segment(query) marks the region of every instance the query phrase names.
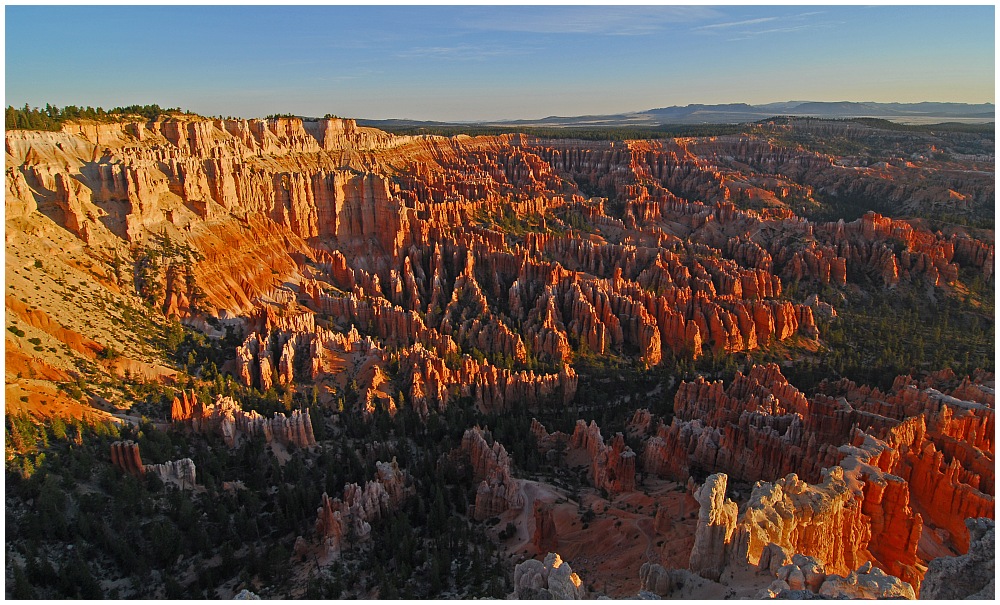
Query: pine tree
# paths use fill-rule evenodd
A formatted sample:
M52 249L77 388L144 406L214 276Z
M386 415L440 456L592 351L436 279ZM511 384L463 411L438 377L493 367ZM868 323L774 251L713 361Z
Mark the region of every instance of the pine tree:
M18 565L14 563L14 581L13 598L20 600L33 599L37 598L33 589L23 569Z

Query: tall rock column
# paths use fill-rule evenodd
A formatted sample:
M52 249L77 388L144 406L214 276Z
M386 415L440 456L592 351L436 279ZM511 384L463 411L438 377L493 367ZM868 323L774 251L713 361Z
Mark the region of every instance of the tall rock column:
M728 479L725 474L718 473L708 477L703 485L695 492L694 497L699 503L700 507L694 545L689 560L690 569L709 579L718 580L725 565L727 546L732 539L736 526L738 511L737 503L725 498Z
M111 444L111 460L113 465L128 473L136 476L140 476L144 474L144 467L141 460L138 444L129 440L124 442L118 441Z

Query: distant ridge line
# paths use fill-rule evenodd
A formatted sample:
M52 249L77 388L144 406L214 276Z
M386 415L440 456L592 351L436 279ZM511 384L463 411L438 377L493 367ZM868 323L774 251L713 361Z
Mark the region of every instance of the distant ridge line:
M828 119L877 118L903 123L921 123L955 121L973 123L984 123L995 119L995 107L993 103L972 104L949 102L889 103L840 101L830 102L814 101L790 101L756 105L741 103L717 104L691 104L684 106L672 106L617 114L570 116L550 116L538 119L496 120L450 122L403 119L375 120L358 119L359 123L370 126L422 127L473 125L503 127L553 126L572 127L658 126L700 124L733 124L758 121L777 116L824 118Z

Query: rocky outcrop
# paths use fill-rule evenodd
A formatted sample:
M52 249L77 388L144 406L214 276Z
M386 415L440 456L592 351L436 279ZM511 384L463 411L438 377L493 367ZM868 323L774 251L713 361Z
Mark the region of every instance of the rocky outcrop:
M171 419L175 422L182 422L190 420L197 416L203 416L204 410L199 404L196 394L192 392L189 398L187 391L181 391L180 397L176 396L173 398L171 408Z
M736 520L736 504L725 499L725 475L712 475L695 495L701 505L695 547L691 556L691 569L715 580L726 565L753 566L766 573L774 574L788 565L789 553L810 557L827 573L851 578L851 572L870 560L877 560L881 569L892 571L891 576L918 591L923 569L916 555L923 521L902 502L887 503L872 496L871 485L883 485L894 478L875 471L861 472L853 463L848 471L838 465L824 471L824 481L817 485L810 485L791 475L774 483L758 482L744 510ZM793 581L777 575L794 590L800 590L812 573L805 569L803 578ZM904 527L887 530L885 517L897 517ZM813 592L818 592L820 581L811 581Z
M182 459L159 464L143 465L138 444L129 440L124 441L117 441L111 444L111 461L112 465L127 473L140 477L148 473L155 474L162 482L172 484L182 488L193 488L196 483L196 470L194 462L189 458Z
M479 137L396 137L340 119L211 120L177 115L157 121L99 125L69 124L59 133L8 131L7 216L31 215L40 200L53 206L63 227L90 242L119 237L135 242L166 227L179 232L202 256L192 271L205 296L203 312L239 314L295 272L292 255L318 262L323 255L353 259L336 266L337 286L353 292L355 287L414 311L428 312L436 329L458 335L462 346L520 358L526 344L538 355L567 361L579 346L598 354L630 344L645 363L655 366L666 352L697 356L704 342L717 351L751 350L798 333L811 337L816 329L803 307L779 300L782 276L843 284L849 267L870 273L890 284L924 275L934 284L954 282L960 265L992 276L992 244L958 233L941 235L872 213L853 222L814 224L798 219L783 201L790 197L810 201L815 190L830 195L873 195L910 204L941 204L965 211L992 199L993 183L975 170L949 174L937 185L935 171L904 164L880 167L843 166L823 154L778 146L762 131L743 136L618 143L544 140L523 136ZM429 250L449 242L462 243L470 271L438 265L410 249ZM544 255L574 277L575 286L523 278L545 263ZM598 238L581 237L553 209L568 209L601 234ZM614 217L602 198L585 199L578 186L594 187L627 201ZM471 275L489 253L505 256L506 273ZM523 221L527 234L505 243L499 221ZM490 317L462 317L462 301L486 303ZM162 308L183 317L188 311L179 293ZM502 322L504 296L520 302L509 313L520 325ZM813 124L773 127L811 130ZM328 244L310 246L316 237Z
M490 434L477 427L467 430L463 436L461 447L462 452L468 456L472 467L474 481L479 481L472 515L475 520L483 520L497 516L508 510L521 510L524 506L524 496L520 482L514 479L511 474L511 460L503 446L497 441L491 446L486 442Z
M915 592L911 585L893 576L886 574L869 563L858 570L849 574L845 577L834 575L827 576L820 587L818 594L825 597L859 599L916 599Z
M924 521L935 528L935 535L942 535L955 551L964 552L968 546L968 534L963 522L968 516L993 516L994 472L990 463L994 450L992 431L994 412L992 406L973 400L978 397L988 402L990 395L965 379L951 390L945 386L959 382L952 373L926 376L919 385L910 377L898 377L890 394L846 385L848 399L857 407L907 418L899 423L880 421L883 427L872 426L868 434L852 429L850 448L841 446L845 452L853 454L866 463L903 480L906 484L909 498L924 511ZM940 392L931 384L971 399L965 400Z
M776 366L755 366L747 375L737 374L730 386L699 380L680 384L676 397L672 425L660 425L644 444L641 460L644 471L681 481L700 469L719 469L742 481L765 481L753 493L764 500L746 510L747 523L760 511L782 506L820 524L820 534L797 522L763 531L747 524L743 554L753 563L768 542L820 559L831 573L845 575L870 558L882 570L919 590L926 554L940 545L961 554L968 547L965 517L993 515L993 427L992 389L981 384L992 376L960 379L945 371L920 378L899 377L888 394L844 381L824 384L810 400L788 384ZM807 493L818 500L806 508ZM824 513L814 507L822 501ZM762 512L761 521L772 518Z
M642 455L643 469L668 478L686 480L692 468L717 469L745 481L769 480L795 471L812 480L818 480L820 469L836 464L842 457L835 444L814 438L808 430L813 415L831 413L814 406L784 378L776 365L754 366L746 376L738 372L728 389L720 382L709 383L700 378L692 382L683 382L678 389L674 402L675 418L670 426L659 426L654 437L647 442Z
M641 590L654 594L661 597L665 597L669 595L673 588L673 582L669 571L661 565L648 562L644 562L640 568L640 580Z
M727 547L733 539L737 518L737 505L726 498L727 478L724 474L716 474L709 477L694 495L699 504L698 521L694 544L689 561L690 569L709 579L718 580L727 561Z
M353 327L359 327L364 332L385 340L389 344L400 346L420 344L442 356L457 352L458 347L452 338L428 327L418 313L395 306L383 299L378 298L367 300L350 293L341 297L329 297L317 283L309 281L303 284L303 292L308 299L313 309L320 313L330 315L346 330Z
M991 600L995 598L995 539L994 520L985 518L974 519L970 518L966 522L970 538L970 545L967 553L956 557L940 557L930 561L920 592L920 599L984 599Z
M288 417L283 413L277 413L271 418L265 418L255 411L244 411L234 399L218 395L214 404L202 405L193 393L189 396L183 392L181 398L175 397L172 407L172 417L175 422L186 422L196 433L215 432L221 435L229 447L235 447L239 437L244 436L249 438L259 434L268 443L274 440L287 446L307 447L314 446L316 442L308 409L294 410Z
M385 350L420 345L448 362L448 375L425 367L408 367L404 392L421 414L447 405L449 389L472 395L483 412L507 411L521 401L533 408L574 398L577 380L571 365L579 355L622 354L651 367L664 359L757 350L779 341L817 336L813 313L824 307L782 300L782 278L847 284L848 269L870 273L889 285L922 276L934 284L953 283L961 266L992 276L992 245L963 233L935 234L906 222L871 214L849 223L813 224L793 216L783 199L809 199L817 187L840 194L877 193L908 203L942 194L941 204L989 199L993 184L970 174L949 180L947 188L923 187L927 175L900 188L903 168L849 169L820 154L782 147L756 133L741 137L617 143L542 140L531 137L395 137L342 120L212 120L178 116L149 122L69 126L59 133L7 132L9 216L32 215L38 207L72 233L94 243L117 238L138 244L145 234L168 232L195 252L185 266L170 262L157 269L157 305L168 317L253 315L276 291L291 289L324 324L370 336ZM270 325L240 351L239 378L263 390L292 382L312 337L274 343ZM802 445L786 448L789 436L784 424L753 434L774 448L766 464L814 480L833 454ZM622 205L582 195L580 186L622 197ZM724 435L705 435L698 439L706 456ZM477 379L454 355L470 354L478 364ZM804 469L788 468L793 457L824 460ZM560 371L547 374L529 368L553 363ZM665 447L679 453L678 435ZM321 370L311 357L313 380Z
M112 465L127 473L137 476L143 475L145 471L145 467L142 463L138 445L130 440L125 441L117 441L111 444L111 461Z
M578 420L570 440L570 447L586 450L590 458L590 478L596 488L606 490L611 494L617 494L635 490L636 457L633 451L625 444L623 435L618 432L609 444L605 444L599 428L594 420L588 425L582 420Z
M690 560L690 569L712 580L748 567L775 578L764 594L767 599L784 592L806 591L828 597L869 598L913 597L920 587L872 565L869 549L873 545L871 520L862 512L864 500L849 485L858 479L845 480L844 468L834 467L825 472L824 483L810 486L791 475L774 483L758 482L743 512L738 514L737 504L726 498L727 479L724 474L711 475L694 494L700 506L694 546ZM901 569L919 583L919 570L888 558L889 565ZM912 541L920 538L918 532L909 536Z
M578 575L573 572L569 564L563 561L558 554L550 552L542 561L530 559L515 566L513 579L514 591L508 598L520 600L530 599L579 600L585 598L587 593Z
M13 219L30 216L38 207L23 172L11 167L7 167L5 181L5 217Z
M763 591L762 598L788 598L869 599L916 599L912 586L896 577L886 574L869 562L846 575L826 574L823 565L814 558L796 554L791 562L779 568L774 574L776 578L768 588Z
M555 551L559 545L559 538L552 512L551 507L539 501L535 501L533 517L534 519L534 530L532 534L532 544L538 553Z
M858 567L870 558L866 549L871 539L870 525L863 516L861 503L852 492L844 478L844 471L839 467L832 467L820 485L810 485L791 475L772 483L761 482L756 485L732 538L732 552L734 557L755 566L760 565L764 549L773 544L787 552L800 553L820 561L829 572L845 574Z
M563 450L569 447L571 436L561 432L548 433L544 426L537 419L533 418L532 421L530 431L540 452L547 454L556 450Z
M315 530L325 555L334 559L339 558L343 548L350 548L367 540L371 532L371 524L390 512L398 509L412 489L408 485L409 479L394 460L390 463L380 462L376 463L376 479L365 483L363 488L354 483L346 484L342 498L331 498L324 492L318 509Z
M155 473L162 482L172 484L184 489L195 487L196 481L196 467L193 461L189 458L185 458L180 460L170 461L163 464L145 465L145 473Z
M410 401L421 414L427 414L431 404L440 409L445 408L453 396L452 391L456 389L461 397L472 397L480 411L487 413L507 411L518 405L534 410L548 406L568 404L576 393L578 378L572 367L565 365L558 374L537 374L532 371L514 371L498 368L486 362L482 364L468 356L462 356L455 370L435 354L418 345L400 351L399 360L404 382L409 385Z
M835 318L835 297L801 299L790 283L811 280L838 290L860 285L965 293L965 280L991 280L994 260L992 234L985 230L868 213L853 221L815 222L799 217L832 200L875 200L905 216L955 215L975 221L993 216L993 140L975 133L894 133L856 124L774 119L736 135L602 143L515 135L488 137L398 137L337 119L222 120L176 115L169 118L113 124L67 124L60 133L7 131L6 204L9 244L36 236L54 250L79 248L104 262L130 255L139 293L164 315L207 327L215 339L230 325L246 330L228 370L246 387L287 392L311 381L324 395L351 384L363 414L408 404L425 419L454 405L475 405L480 413L559 412L576 402L585 407L603 404L578 395L577 369L602 356L639 367L771 349L816 346L817 320ZM848 578L870 556L876 567L917 587L928 555L971 547L965 518L994 515L994 425L992 377L903 376L887 393L842 381L826 383L808 398L785 380L777 366L762 364L736 376L730 384L696 379L679 385L670 425L637 414L628 435L644 441L639 470L682 482L718 471L728 474L731 485L761 481L758 497L787 516L775 520L762 505L744 512L745 551L788 565L782 553L811 552L830 574ZM218 434L231 446L250 435L306 448L315 442L308 411L262 417L229 400L203 401L181 392L171 406L171 419L198 432ZM587 455L591 483L615 496L634 490L637 460L620 434L605 442L595 424L553 436L534 423L531 429L548 462L558 460L564 443ZM478 488L471 515L485 519L524 506L505 451L483 433L462 439ZM68 329L17 296L6 299L12 313L91 360L109 349ZM857 157L834 157L787 141L823 140L832 136L867 150ZM555 510L537 509L537 548L549 549ZM696 566L713 574L719 566L713 539L699 541ZM142 473L137 451L123 445L111 451L118 468ZM741 530L714 530L731 554L743 546ZM940 145L983 151L942 160L936 157ZM347 513L341 532L363 533L362 514ZM357 509L346 496L330 512ZM665 530L671 521L665 511L653 523ZM721 500L705 510L726 511L724 487ZM162 468L156 473L184 476L188 470Z

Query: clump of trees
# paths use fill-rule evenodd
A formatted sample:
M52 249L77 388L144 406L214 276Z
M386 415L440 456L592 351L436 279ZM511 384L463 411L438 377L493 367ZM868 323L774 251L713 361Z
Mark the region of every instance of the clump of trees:
M144 105L132 105L105 110L101 107L81 107L70 105L61 108L47 103L44 108L32 107L27 103L21 109L8 105L5 112L5 126L7 130L21 129L32 130L59 131L64 122L72 120L90 120L102 122L109 122L117 120L124 116L139 116L151 120L157 119L161 116L180 113L191 114L178 108L161 108L158 104Z

